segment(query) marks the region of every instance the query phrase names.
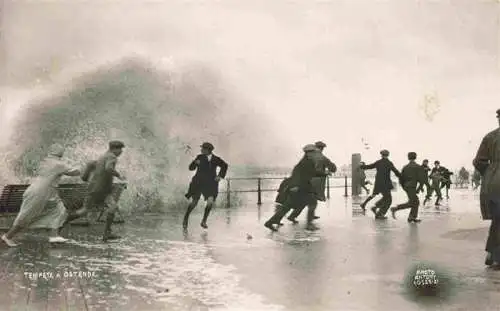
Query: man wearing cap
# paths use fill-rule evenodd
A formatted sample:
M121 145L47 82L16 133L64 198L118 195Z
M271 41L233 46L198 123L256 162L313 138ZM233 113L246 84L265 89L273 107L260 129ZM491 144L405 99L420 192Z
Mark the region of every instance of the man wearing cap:
M188 199L192 198L192 202L189 204L183 220L183 228L187 230L190 213L197 205L202 194L207 202L201 224L203 228L207 229L208 227L206 222L215 200L218 195L218 184L221 179L225 178L228 168L228 164L219 157L213 154L214 147L211 143L205 142L201 145L201 153L193 160L189 166L189 170L192 171L197 170L191 181L186 197ZM218 166L220 168L219 173L216 172Z
M376 202L374 207L371 209L374 214L376 219L386 219L385 215L390 207L392 200L392 196L391 191L393 188L391 177L391 170L398 178L402 178L400 172L396 169L394 165L388 158L390 153L386 150L382 150L380 153L382 158L379 160L369 165L361 165L360 168L365 170L368 169L376 169L376 174L374 187L373 192L373 196L380 194L383 196L380 200Z
M325 142L319 141L314 144L317 150L312 152L312 158L315 164L318 171L325 173L325 176L315 177L312 178L311 182L316 194L316 199L320 201L326 201L325 193L326 183L326 176L336 172L337 169L335 164L328 158L323 154L323 151L326 146ZM292 223L297 223L296 218L298 217L305 207L306 206L296 207L288 218ZM314 216L313 219L318 219L318 216Z
M486 265L493 265L497 268L500 267L500 128L497 128L489 133L483 138L473 162L474 167L481 174L482 180L480 191L480 205L482 218L485 220L491 220L486 246L487 256L485 262ZM497 112L497 119L500 125L500 108Z
M408 157L409 163L403 167L401 174L400 183L406 193L409 199L407 203L401 204L391 208L392 217L396 220L396 212L404 209L411 208L408 218L408 223L417 223L421 220L417 218L419 205L420 204L419 199L417 195L417 187L422 187L426 182L427 177L425 172L420 165L416 163L417 154L414 152L409 152Z
M118 205L113 196L113 179L115 177L121 180L126 180L123 176L115 170L116 165L119 157L122 153L125 146L123 142L119 141L111 141L109 144L109 149L100 157L95 161L91 161L83 175L84 180L91 174L92 176L89 181L88 186L88 194L85 200L83 208L77 211L67 218L66 224L73 220L87 215L89 209L98 206L105 206L104 214L106 217L105 229L103 235L103 241L119 239L120 237L112 233L111 227L115 218L115 214L118 210Z
M264 225L264 226L273 231L277 230L273 225L279 225L283 217L287 214L289 210L294 208L308 206L307 222L306 229L311 230L318 229L313 223L315 214L314 214L317 203L316 195L316 191L313 187L311 181L315 177L326 176L325 172L319 171L315 163L314 159L316 156L317 149L315 145L310 144L303 147L304 155L297 165L293 168L291 176L289 177L287 190L288 194L282 205L281 204L276 212Z

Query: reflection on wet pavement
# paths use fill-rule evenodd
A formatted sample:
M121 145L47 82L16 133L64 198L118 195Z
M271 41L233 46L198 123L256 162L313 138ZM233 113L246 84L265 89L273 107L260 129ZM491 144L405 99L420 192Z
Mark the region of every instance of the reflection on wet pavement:
M408 268L418 262L427 262L437 269L441 267L453 282L455 296L431 306L446 310L456 310L461 306L475 306L485 311L499 301L500 278L498 273L486 270L482 265L483 240L467 239L469 235L479 236L486 226L470 209L476 199L470 196L466 202L463 194L449 202L450 210L437 213L422 209L421 217L425 221L419 225L407 225L404 211L397 220L375 221L371 217L352 210L352 202L333 192L331 201L318 209L320 230L313 232L305 231L302 223L295 225L286 223L277 233L270 233L262 225L273 209L272 203L259 207L252 204L229 209L217 208L209 220L209 230L199 228L201 208L191 216L189 232L183 233L179 225L181 211L164 215L148 214L131 218L123 225L115 226L124 239L104 245L100 240L102 225L88 228L72 226L70 234L71 243L51 246L42 235L31 234L24 239L21 248L9 249L3 244L0 249L0 283L2 287L0 302L7 310L289 310L380 310L384 309L417 310L429 307L405 294L404 282Z

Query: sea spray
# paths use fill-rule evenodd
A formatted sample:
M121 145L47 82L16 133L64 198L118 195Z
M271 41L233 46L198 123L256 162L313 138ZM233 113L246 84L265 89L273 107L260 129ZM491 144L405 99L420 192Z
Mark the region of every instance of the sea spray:
M216 151L231 164L237 159L240 165L255 160L266 161L266 151L272 152L273 146L281 144L265 128L266 121L260 118L263 123L253 121L251 116L245 108L232 106L216 76L210 74L210 70L189 68L186 72L178 73L175 84L171 81L172 74L157 71L148 64L137 60L126 60L120 63L102 68L74 80L70 88L51 96L34 100L24 108L15 128L8 151L1 153L7 170L11 168L18 180L25 181L36 174L40 161L46 156L48 147L54 143L61 143L67 147L65 158L75 166L82 167L84 163L97 157L105 151L109 140L118 139L125 141L126 148L119 162L118 170L124 173L128 181L128 189L122 196L122 207L131 210L185 206L184 194L191 175L187 170L188 164L199 151L198 143L210 139L216 146ZM260 141L259 153L251 152L256 141ZM260 138L266 136L267 142Z

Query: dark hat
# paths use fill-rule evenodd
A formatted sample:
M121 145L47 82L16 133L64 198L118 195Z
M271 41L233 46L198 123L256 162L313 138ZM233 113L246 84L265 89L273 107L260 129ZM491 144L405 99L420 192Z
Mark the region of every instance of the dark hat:
M316 151L318 150L316 146L313 144L308 144L304 146L303 149L304 152L311 152Z
M383 156L389 156L390 152L389 154L389 151L384 149L385 150L380 151L380 154Z
M209 142L205 142L199 147L210 150L214 150L214 146L210 143Z
M113 140L115 141L110 141L109 144L109 148L112 149L120 149L125 147L125 144L121 141Z
M316 141L318 142L315 142L315 146L318 148L325 148L327 146L324 142L320 141Z
M436 164L440 164L440 161L437 160L433 163Z
M417 158L417 154L414 152L409 152L408 155L408 159L411 160L415 160Z

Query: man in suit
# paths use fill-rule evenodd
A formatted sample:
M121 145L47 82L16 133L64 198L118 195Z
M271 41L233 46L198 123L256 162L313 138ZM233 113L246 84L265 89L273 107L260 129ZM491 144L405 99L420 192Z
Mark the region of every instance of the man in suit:
M427 175L420 165L416 163L417 154L414 152L409 152L408 157L409 163L403 167L401 174L400 183L407 195L409 199L407 203L401 204L391 208L392 217L396 220L396 212L404 209L411 208L410 213L408 217L408 223L417 223L421 221L421 220L417 218L419 205L420 204L419 199L417 195L417 187L419 188L423 186L426 182Z
M433 192L436 192L436 196L437 196L435 204L436 207L440 206L440 201L442 200L442 196L440 183L441 183L443 179L442 172L440 165L440 161L436 160L434 163L434 167L431 171L430 176L429 176L431 180L431 191L427 193L427 195L425 199L424 200L423 205L427 205L425 204L431 199Z
M373 192L373 196L380 194L382 194L382 198L376 202L374 207L370 209L375 215L375 219L384 219L388 218L385 215L390 207L392 200L392 196L391 191L393 188L391 177L391 170L398 178L402 178L400 172L395 168L393 163L388 159L390 153L386 150L382 150L380 153L382 158L379 160L369 165L361 165L360 168L365 170L368 169L376 169L376 174L374 187Z
M500 168L500 143L499 139L500 135L500 127L497 128L485 135L481 142L476 155L473 161L474 168L481 174L480 205L481 215L483 220L491 220L486 246L487 257L484 263L489 266L493 265L497 270L500 266ZM500 125L500 109L496 111L497 120Z
M306 229L311 230L316 230L317 228L313 223L315 214L314 214L317 203L317 196L315 188L312 185L311 180L316 177L326 176L325 172L319 171L314 161L315 153L317 149L315 145L310 144L303 147L304 155L297 165L293 168L292 173L287 182L287 191L286 196L281 196L280 198L281 204L275 214L263 225L267 228L273 231L278 231L273 225L280 225L282 219L291 209L308 206L307 222Z
M112 233L111 227L114 221L115 215L118 210L118 205L113 196L113 179L115 177L121 180L126 180L123 176L116 171L116 165L119 157L122 153L125 146L123 142L119 141L111 141L109 144L109 149L100 157L95 161L89 162L82 177L85 182L90 178L88 185L88 194L82 208L74 213L66 220L66 224L73 220L87 215L90 208L98 206L105 206L104 214L106 217L105 229L103 235L103 242L111 240L119 239L120 237Z
M214 147L211 143L205 142L201 146L201 152L189 166L190 171L197 170L189 186L188 193L184 196L188 199L192 199L185 214L183 222L183 228L187 230L188 224L189 216L192 211L197 205L202 194L207 202L204 213L203 219L200 226L207 229L207 219L215 201L218 195L218 184L221 179L225 178L228 168L228 164L219 157L213 154ZM220 168L219 173L216 172L218 166Z
M311 151L311 155L316 167L319 172L324 172L326 175L318 177L313 177L311 181L312 186L315 190L316 195L316 199L320 201L326 201L325 193L326 185L326 181L327 175L335 173L337 169L336 165L327 157L323 153L323 151L326 146L325 142L319 141L314 144L316 151ZM293 223L297 223L296 217L298 217L305 207L304 205L300 207L296 207L289 217L287 219ZM319 219L319 216L314 215L313 219Z

